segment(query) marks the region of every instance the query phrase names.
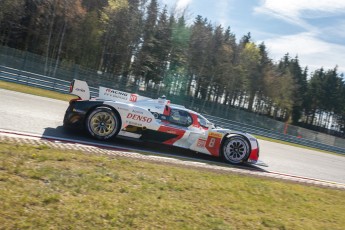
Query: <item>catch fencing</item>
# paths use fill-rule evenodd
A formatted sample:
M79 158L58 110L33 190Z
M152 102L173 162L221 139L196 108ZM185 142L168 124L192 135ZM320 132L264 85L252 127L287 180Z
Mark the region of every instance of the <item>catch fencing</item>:
M5 47L0 46L0 80L12 82L59 92L68 94L70 82L74 79L84 80L88 82L92 96L98 96L98 86L104 86L129 92L134 92L144 96L156 98L164 94L175 104L180 104L186 107L200 112L212 122L221 127L247 132L253 134L302 145L333 152L345 154L345 139L317 132L294 126L289 126L287 128L285 123L281 122L224 105L206 103L199 99L184 95L177 95L173 93L165 91L156 85L150 88L142 86L142 82L130 78L126 79L105 73L100 73L95 70L87 69L77 65L63 64L55 65L55 60L47 59L41 56Z

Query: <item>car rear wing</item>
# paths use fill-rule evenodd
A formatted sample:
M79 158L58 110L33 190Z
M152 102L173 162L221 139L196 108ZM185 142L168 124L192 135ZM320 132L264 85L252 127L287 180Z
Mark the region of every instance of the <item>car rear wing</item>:
M87 100L90 99L90 92L89 87L87 83L87 82L75 79L71 82L70 87L70 94L76 95L77 96L81 99L83 100Z

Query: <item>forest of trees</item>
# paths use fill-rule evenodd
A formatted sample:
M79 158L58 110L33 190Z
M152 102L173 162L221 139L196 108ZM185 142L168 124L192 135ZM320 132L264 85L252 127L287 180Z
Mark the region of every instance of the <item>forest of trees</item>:
M308 68L300 65L298 57L291 57L287 54L277 63L271 59L264 43L256 44L249 33L238 39L228 26L216 25L202 16L198 16L189 24L183 12L173 12L165 6L160 6L157 0L0 0L0 45L10 47L56 59L61 63L72 63L108 73L127 81L131 78L143 80L147 87L157 84L163 85L167 89L176 94L182 94L208 101L242 109L296 125L316 130L320 128L337 130L339 134L344 136L345 128L345 90L344 75L337 73L337 67L328 70L321 68L309 74Z

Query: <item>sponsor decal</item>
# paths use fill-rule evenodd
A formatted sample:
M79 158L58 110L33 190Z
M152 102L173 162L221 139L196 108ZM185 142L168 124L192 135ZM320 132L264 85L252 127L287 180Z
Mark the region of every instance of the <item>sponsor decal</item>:
M150 123L152 122L152 118L151 118L144 116L134 114L130 113L128 113L127 118L128 119L130 119L143 122Z
M219 138L219 133L214 133L218 135L217 137L208 136L208 138L206 142L205 147L213 156L219 156L219 151L221 144L221 138Z
M204 148L206 143L206 140L202 139L198 139L197 142L197 147L200 148Z
M220 138L222 138L223 135L221 133L211 132L209 133L209 137Z
M119 107L117 107L118 110L129 111L127 108Z
M116 98L124 100L128 100L128 98L129 94L125 92L114 90L115 89L106 88L104 92L104 96L110 96L108 97Z
M139 97L135 94L131 94L130 96L130 100L128 101L135 102L136 102L138 98Z
M108 93L118 95L127 97L128 95L129 94L121 91L119 91L112 89L108 88L105 90L107 94Z
M73 89L76 91L85 92L85 90L83 89L77 88Z
M141 111L136 110L132 110L133 113L142 114L144 113Z
M142 124L136 122L130 121L126 121L126 124L129 125L140 127L142 127Z
M101 98L107 100L113 100L124 101L128 102L135 103L141 100L147 100L152 98L150 98L141 96L137 94L133 93L129 93L122 91L104 87L99 87L99 98Z

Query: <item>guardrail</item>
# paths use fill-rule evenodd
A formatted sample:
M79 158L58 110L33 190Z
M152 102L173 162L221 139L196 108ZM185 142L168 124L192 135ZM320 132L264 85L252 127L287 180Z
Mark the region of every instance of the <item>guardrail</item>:
M291 135L287 135L282 133L258 127L253 126L238 122L222 118L212 116L208 115L203 115L208 119L215 124L228 129L237 130L261 136L284 141L310 147L333 152L338 153L345 154L345 148L343 148L307 139L303 138L299 138ZM70 81L63 80L29 72L16 69L0 65L0 80L2 80L21 84L45 89L58 92L64 93L68 93L69 89ZM91 96L95 97L98 96L98 86L90 86L90 90Z
M287 142L301 145L314 148L337 153L345 154L345 149L340 147L334 146L329 145L314 141L303 138L299 138L291 135L287 135L282 133L276 132L266 129L252 126L242 123L208 115L204 115L207 119L219 126L228 129L237 130L255 135L257 135Z
M71 81L68 81L59 79L38 74L33 73L12 68L0 65L0 79L5 81L17 83L21 84L35 87L45 89L62 93L69 93L69 88ZM98 88L90 86L90 94L94 97L98 96Z

